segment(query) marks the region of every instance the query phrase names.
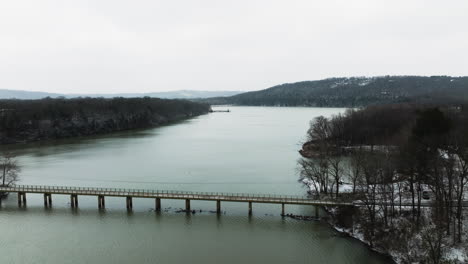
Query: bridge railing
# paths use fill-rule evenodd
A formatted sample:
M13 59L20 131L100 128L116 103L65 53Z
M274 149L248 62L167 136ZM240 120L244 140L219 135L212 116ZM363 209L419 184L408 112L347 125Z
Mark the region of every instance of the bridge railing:
M73 194L76 193L84 193L100 195L101 194L106 194L110 195L115 194L120 195L153 196L175 195L189 198L212 197L217 197L255 199L267 199L290 200L299 201L312 200L307 196L282 195L270 194L226 193L224 192L195 192L187 191L165 190L134 189L120 188L87 187L63 186L25 185L15 185L17 186L0 187L0 191L25 192L41 192L45 193L52 192L64 192Z

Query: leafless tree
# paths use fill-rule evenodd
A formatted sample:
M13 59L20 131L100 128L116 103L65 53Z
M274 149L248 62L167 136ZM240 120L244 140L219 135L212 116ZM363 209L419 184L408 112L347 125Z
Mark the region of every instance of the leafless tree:
M353 194L356 194L356 188L358 185L363 179L362 164L364 161L364 151L363 151L361 146L358 147L360 148L358 148L352 152L350 156L350 160L348 168L349 168L348 173L348 177L351 181L353 186Z
M315 159L310 159L304 158L299 160L298 162L301 175L301 178L309 180L309 185L313 186L316 193L316 195L320 196L320 194L326 194L329 192L330 186L329 188L330 183L328 167L327 160L319 157Z
M328 140L331 135L331 131L330 122L328 119L323 116L319 116L314 119L311 123L310 129L308 131L308 136L309 140L324 143Z
M439 264L441 261L444 250L443 239L443 229L435 226L426 226L422 232L422 237L423 243L427 249L429 254L428 254L427 258L430 263Z
M18 180L18 175L21 170L20 166L19 166L17 161L15 155L9 152L4 152L0 157L0 166L2 181L2 186L8 186L14 183Z

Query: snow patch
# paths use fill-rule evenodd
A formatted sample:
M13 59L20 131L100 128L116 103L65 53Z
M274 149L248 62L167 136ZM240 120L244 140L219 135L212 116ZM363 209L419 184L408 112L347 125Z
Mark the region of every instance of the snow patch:
M445 259L454 261L455 260L456 260L462 263L466 263L468 262L468 258L467 253L462 250L463 249L455 248L451 248L447 253L445 257Z

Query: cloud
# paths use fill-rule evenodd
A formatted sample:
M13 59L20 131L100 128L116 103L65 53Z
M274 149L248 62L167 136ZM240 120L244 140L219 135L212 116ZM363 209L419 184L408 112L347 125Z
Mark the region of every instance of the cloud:
M386 1L378 0L276 1L272 0L228 1L109 1L65 1L53 0L35 1L17 0L0 3L0 88L18 89L68 93L87 92L143 92L185 89L222 90L257 90L281 83L340 76L402 74L435 75L466 75L468 68L468 36L466 32L468 5L466 1L403 0Z

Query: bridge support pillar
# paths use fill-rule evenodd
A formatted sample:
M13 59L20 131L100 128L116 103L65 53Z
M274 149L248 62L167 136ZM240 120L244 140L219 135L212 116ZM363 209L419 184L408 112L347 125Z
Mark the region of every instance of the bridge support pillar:
M156 198L155 204L156 206L156 211L159 212L161 211L161 200L160 198Z
M285 205L286 204L282 203L282 211L281 215L284 216L285 214Z
M26 205L26 193L22 192L18 192L18 204L19 206Z
M52 201L51 194L49 193L44 193L44 205L47 209L47 207L51 207L52 205Z
M186 208L187 213L189 213L190 209L191 211L190 204L190 200L188 199L185 200Z
M98 198L98 208L100 209L104 209L105 207L105 197L101 195L99 195Z
M317 204L315 207L315 217L318 218L319 218L319 207Z
M70 201L72 209L73 208L77 208L78 206L78 196L76 194L72 194L71 197L71 201Z
M249 202L249 207L248 212L249 216L252 215L252 202Z
M126 198L126 204L127 210L132 210L133 206L132 199L133 198L129 196L127 197Z
M216 202L216 208L217 214L221 214L221 202L222 201L218 200Z

